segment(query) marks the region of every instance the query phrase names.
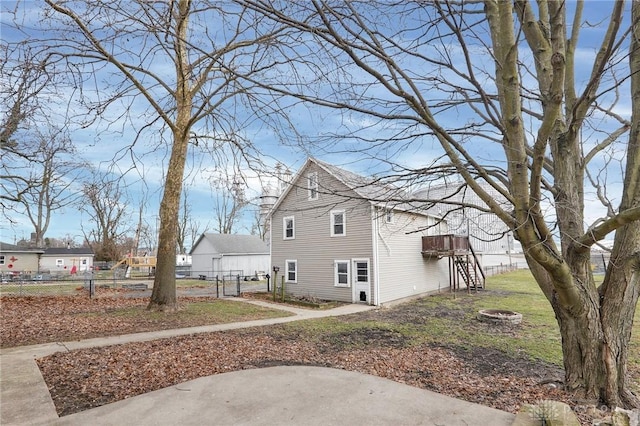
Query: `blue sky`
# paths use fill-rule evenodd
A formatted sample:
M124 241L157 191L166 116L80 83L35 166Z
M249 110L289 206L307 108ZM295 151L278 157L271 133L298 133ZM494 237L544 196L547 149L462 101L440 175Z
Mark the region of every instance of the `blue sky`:
M131 214L134 218L144 190L145 204L144 220L151 226L155 223L168 152L160 144L158 129L144 133L145 138L137 142L133 150L127 150L134 138L130 125L138 126L149 118L145 116L146 106L136 101L132 104L122 104L122 108L129 108L136 123L119 118L118 108L106 111L113 119L99 121L83 129L74 129L71 135L78 148L78 156L102 170L112 167L115 159L119 170L135 169L127 173L124 179L129 185ZM294 172L303 164L309 154L361 174L382 173L386 165L359 152L359 144L355 142L338 142L338 146L322 150L311 146L299 147L286 135L279 134L236 104L230 109L242 127L242 137L251 141L261 151L260 159L272 170L279 161ZM393 129L383 129L367 117L352 115L346 116L335 110L321 110L316 107L298 105L290 110L288 118L302 135L312 138L327 134L329 129L344 128L368 129L365 133L383 135ZM213 221L214 196L210 184L211 158L197 150L192 150L186 173L185 185L188 189L193 216L203 224ZM585 10L585 17L593 26L584 30L582 34L577 67L578 71L588 71L588 64L596 52L603 24L602 17L607 17L611 2L588 1ZM60 238L70 235L80 241L81 227L91 227L87 216L76 207L68 207L54 213L46 236ZM441 154L434 141L427 138L390 155L398 163L408 167L419 167L430 163ZM32 228L24 217L13 215L16 225L0 224L0 241L9 242L29 237ZM19 15L25 31L33 31L42 18L38 11L41 2L19 2L17 7L21 8ZM250 200L256 201L262 186L269 179L244 166L243 170L248 184L247 195ZM4 11L14 9L15 3L2 2L2 40L15 40L24 36L9 24L10 15ZM615 111L628 118L630 113L628 96L622 91L623 98ZM603 137L595 131L584 130L586 144L595 143ZM251 225L251 213L247 212L241 226L235 232L246 233ZM604 213L588 200L591 207L587 211L589 221L598 217ZM492 153L484 147L477 147L478 158L492 159ZM51 99L55 111L61 111L66 103L56 99ZM463 111L448 118L451 123L465 119ZM110 79L104 71L94 75L106 83ZM162 62L155 62L159 73L167 65ZM587 78L586 74L577 76L579 82ZM137 158L133 163L131 156L132 151ZM62 98L72 93L63 91ZM615 191L615 184L610 184L611 191Z

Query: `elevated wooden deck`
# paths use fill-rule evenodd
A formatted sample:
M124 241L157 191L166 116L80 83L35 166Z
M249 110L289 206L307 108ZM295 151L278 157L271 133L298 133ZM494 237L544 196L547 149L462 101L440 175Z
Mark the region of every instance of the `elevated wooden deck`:
M471 253L471 249L468 236L459 236L451 234L445 234L447 235L425 236L422 237L422 255L426 257L441 257L469 254Z
M455 291L460 290L460 284L464 283L468 291L472 290L476 291L485 287L485 276L478 259L470 243L468 236L458 236L451 234L428 236L422 236L422 256L426 258L435 258L440 259L447 256L449 260L449 270L450 290Z

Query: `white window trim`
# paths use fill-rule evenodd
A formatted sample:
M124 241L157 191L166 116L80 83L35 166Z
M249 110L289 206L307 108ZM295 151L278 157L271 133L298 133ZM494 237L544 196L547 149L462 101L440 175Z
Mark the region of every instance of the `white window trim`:
M308 199L311 200L318 200L318 190L319 186L318 177L318 172L312 172L307 175L307 179Z
M351 287L351 260L334 260L334 287L342 287L347 288ZM338 264L343 263L347 265L347 280L346 284L342 283L339 283Z
M285 282L290 283L297 283L298 281L297 279L298 275L297 260L295 259L289 259L285 260ZM290 272L288 268L290 263L293 263L295 266L294 275L295 273L295 278L292 280L289 279L289 272Z
M293 216L288 216L283 218L283 240L291 240L295 239L295 217ZM287 223L288 219L292 221L292 236L290 237L287 236Z
M57 267L64 266L65 262L64 263L64 259L56 259L56 265Z
M330 211L330 233L331 237L339 237L346 236L346 215L345 210L334 210ZM342 225L343 229L343 233L341 234L336 234L335 231L335 215L337 214L341 214L342 216L343 221Z

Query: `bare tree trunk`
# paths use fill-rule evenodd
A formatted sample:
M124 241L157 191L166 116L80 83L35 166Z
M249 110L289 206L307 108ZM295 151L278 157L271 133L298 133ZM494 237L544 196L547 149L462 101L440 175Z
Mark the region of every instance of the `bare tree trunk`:
M160 226L156 270L153 289L148 308L152 310L174 311L178 308L176 292L175 270L176 262L179 213L191 121L193 98L188 78L188 72L189 64L186 52L186 46L190 0L180 0L176 20L176 40L174 44L176 55L176 72L177 84L175 95L177 116L173 129L173 144L170 157L163 196L160 207Z
M628 343L631 337L634 308L638 300L638 287L639 273L634 268L632 259L628 259L626 267L618 267L620 282L626 289L624 296L618 299L617 303L610 303L606 300L600 307L601 298L588 272L585 285L577 285L582 289L579 300L572 305L580 308L577 313L562 306L550 280L550 275L529 258L531 270L550 302L555 314L562 338L563 361L565 373L565 388L586 403L632 408L638 406L638 398L628 390L627 375ZM590 268L589 257L583 257L574 261L569 267L574 271L584 271ZM585 282L585 274L581 273L574 276L574 280ZM615 268L610 262L609 269Z
M627 366L629 347L633 325L633 319L640 292L640 253L620 259L615 250L609 264L606 282L602 287L602 291L606 291L608 295L602 298L601 316L604 337L603 348L603 362L607 375L606 386L604 390L606 400L617 406L626 407L640 407L640 396L633 395L629 390L627 375ZM633 227L626 227L617 231L617 233L634 233L636 240L640 237L640 230L637 225ZM633 238L623 237L626 241Z
M177 248L177 237L178 231L177 227L183 178L188 142L188 136L186 132L177 129L174 133L174 141L166 178L163 196L160 207L160 224L158 248L156 270L153 289L148 309L167 311L174 311L178 309L176 293L175 267Z

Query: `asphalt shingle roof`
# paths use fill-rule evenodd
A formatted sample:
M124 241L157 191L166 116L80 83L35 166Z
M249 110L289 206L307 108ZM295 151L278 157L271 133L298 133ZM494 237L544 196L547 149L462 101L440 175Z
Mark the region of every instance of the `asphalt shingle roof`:
M269 246L257 236L253 235L221 234L205 233L200 238L192 250L192 253L202 239L206 239L214 247L216 252L224 254L269 254Z
M0 242L0 252L24 252L43 253L45 249L38 248L20 247L16 245Z

